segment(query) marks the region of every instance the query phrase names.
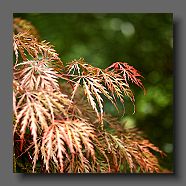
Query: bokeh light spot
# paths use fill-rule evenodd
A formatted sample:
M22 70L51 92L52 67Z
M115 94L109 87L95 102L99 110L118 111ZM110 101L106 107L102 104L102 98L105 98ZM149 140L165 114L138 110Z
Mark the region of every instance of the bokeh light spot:
M127 37L128 37L132 36L135 32L135 29L132 23L130 22L123 22L121 25L120 30L121 28L121 31L123 34L124 35Z

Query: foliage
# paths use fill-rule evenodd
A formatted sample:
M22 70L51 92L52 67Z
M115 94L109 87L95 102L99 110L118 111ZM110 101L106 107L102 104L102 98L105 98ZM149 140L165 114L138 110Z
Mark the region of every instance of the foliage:
M104 100L107 99L119 110L117 106L118 100L124 105L127 96L135 106L134 94L130 87L133 83L145 91L141 79L142 77L136 69L125 62L116 62L104 69L97 68L89 64L83 59L74 60L65 66L51 44L45 41L40 41L37 30L27 21L16 18L14 21L13 46L15 57L13 72L13 101L14 121L13 125L14 147L14 171L40 173L38 172L83 173L93 172L98 173L126 172L137 173L159 173L163 171L154 152L159 152L162 156L166 155L159 148L155 146L137 129L127 129L115 118L104 112Z

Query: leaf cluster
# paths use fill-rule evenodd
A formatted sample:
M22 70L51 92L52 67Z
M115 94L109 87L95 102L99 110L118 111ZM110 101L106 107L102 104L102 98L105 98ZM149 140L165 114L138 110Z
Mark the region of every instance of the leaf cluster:
M162 171L157 158L152 151L165 155L160 149L148 141L138 129L127 129L116 119L104 112L104 99L108 99L117 109L117 98L123 105L127 96L135 106L134 94L130 87L132 83L145 90L142 83L140 73L133 67L124 62L116 62L105 69L100 69L89 64L83 59L74 60L65 66L52 45L45 41L40 41L37 31L31 24L24 20L18 18L14 20L13 47L15 57L13 69L13 104L14 120L13 125L14 147L14 169L15 173L19 169L24 172L81 173L99 173L126 172L137 173L141 172L148 173L160 172Z

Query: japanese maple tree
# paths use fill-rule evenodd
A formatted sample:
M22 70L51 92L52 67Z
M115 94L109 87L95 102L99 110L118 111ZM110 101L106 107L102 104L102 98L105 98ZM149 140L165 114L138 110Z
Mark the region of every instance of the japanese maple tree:
M146 91L141 80L142 76L135 68L125 62L116 62L105 69L100 69L89 64L82 58L73 60L65 66L52 45L45 41L41 41L37 31L31 23L25 20L19 18L15 18L13 24L13 48L14 52L13 75L13 110L14 116L13 125L14 147L14 172L28 172L39 173L43 172L52 173L110 173L115 172L122 173L159 173L163 171L153 151L165 155L161 150L144 137L143 133L136 128L131 129L127 129L115 118L104 111L104 99L108 99L115 107L118 111L117 100L119 100L123 105L127 96L134 105L135 112L135 101L134 94L131 88L132 83Z

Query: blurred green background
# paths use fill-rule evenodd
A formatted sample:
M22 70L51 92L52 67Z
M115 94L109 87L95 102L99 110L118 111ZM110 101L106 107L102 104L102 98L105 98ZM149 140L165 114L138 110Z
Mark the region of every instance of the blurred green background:
M125 105L126 112L124 116L116 111L114 107L108 102L105 103L105 110L120 118L123 123L127 120L126 127L137 127L144 131L151 142L167 153L167 157L160 160L162 166L170 170L174 171L174 145L173 137L174 133L173 129L173 14L167 13L128 13L92 14L75 13L71 14L63 13L56 14L40 13L16 13L13 17L20 17L29 21L38 29L41 39L49 41L56 49L64 63L83 57L86 61L94 66L104 68L117 61L121 61L126 62L139 70L144 77L143 82L148 94L144 96L143 91L134 86L133 90L135 94L136 104L136 113L133 114L133 107L131 103L127 101Z

